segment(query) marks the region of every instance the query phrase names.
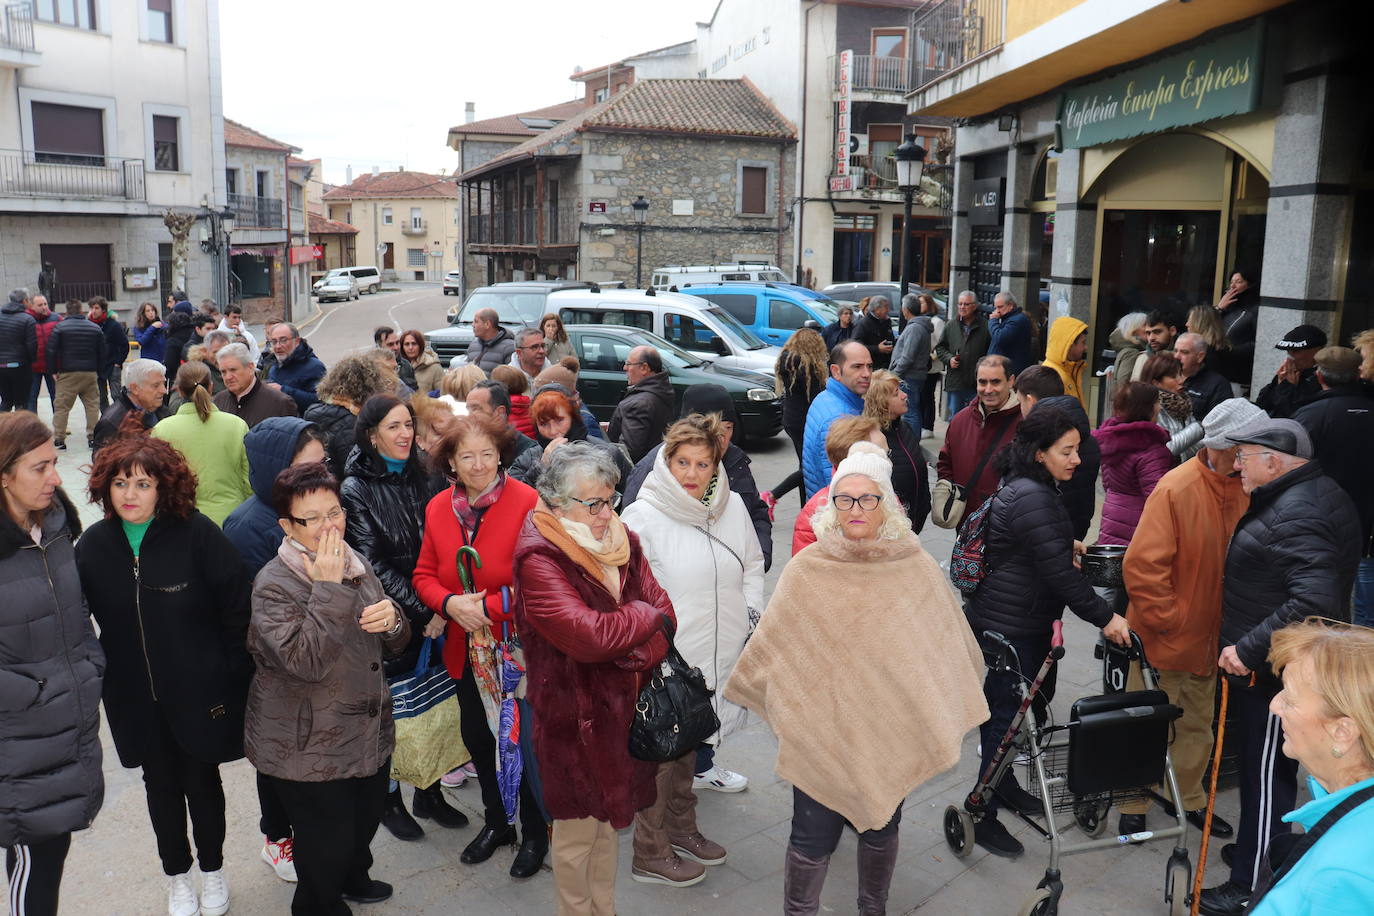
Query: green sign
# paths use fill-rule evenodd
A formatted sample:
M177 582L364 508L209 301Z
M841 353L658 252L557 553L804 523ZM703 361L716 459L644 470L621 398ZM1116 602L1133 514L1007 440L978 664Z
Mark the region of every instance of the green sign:
M1264 34L1262 21L1257 19L1245 28L1194 48L1167 56L1100 81L1070 89L1060 97L1058 126L1059 148L1082 148L1255 110L1261 101Z

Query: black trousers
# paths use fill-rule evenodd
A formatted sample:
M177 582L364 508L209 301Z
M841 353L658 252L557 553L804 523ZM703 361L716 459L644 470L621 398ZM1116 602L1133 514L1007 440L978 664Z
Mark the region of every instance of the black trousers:
M926 377L920 396L920 409L923 429L932 432L936 416L935 403L936 390L939 386L941 379L941 373L929 373Z
M794 786L793 790L794 804L789 844L809 858L816 859L828 857L835 851L847 822L843 816L818 802ZM860 837L883 839L896 835L899 827L902 809L900 802L891 820L881 829L863 832Z
M1268 710L1280 686L1271 680L1252 687L1237 687L1236 679L1231 679L1230 704L1234 714L1224 742L1237 749L1241 811L1230 879L1244 888L1253 888L1257 877L1268 872L1267 856L1270 840L1276 833L1291 833L1291 826L1281 821L1282 815L1296 808L1298 762L1281 753L1283 739L1281 721Z
M271 779L260 772L255 775L260 808L260 830L266 839L276 841L293 836L290 817L272 785Z
M483 802L485 826L499 829L508 823L498 781L496 766L496 740L488 725L485 710L470 664L466 664L457 685L457 697L460 709L460 730L462 741L471 755L477 774ZM519 813L522 839L547 839L547 826L527 779L522 778L519 793Z
M71 834L67 833L35 843L14 845L6 850L6 867L8 878L8 903L11 916L57 916L59 905L59 891L66 857L70 848Z
M285 807L295 831L294 859L298 880L291 907L292 916L341 916L351 911L341 898L345 891L364 889L370 880L370 869L373 863L370 845L380 822L385 800L390 764L389 760L376 773L366 776L317 782L301 782L269 777L272 788Z
M223 864L223 846L226 833L225 800L218 765L198 759L180 746L160 710L155 710L147 744L144 749L142 768L149 812L164 872L169 876L183 874L190 870L192 863L191 847L186 834L186 818L189 810L198 861L202 872L219 870Z
M0 369L0 412L23 410L27 409L32 376L31 368L27 365Z
M102 368L97 374L97 384L99 396L99 408L102 413L106 410L113 399L118 397L122 390L121 382L122 370L122 365Z
M993 758L1022 701L1020 686L1024 681L1034 678L1050 649L1050 636L1030 638L1012 638L1008 640L1015 649L1020 663L1020 673L987 671L983 687L985 699L990 709L990 719L980 726L981 761L979 775L980 780ZM1058 664L1050 670L1033 705L1038 721L1043 723L1049 703L1053 698L1057 681ZM994 653L998 651L997 645L986 639L980 633L977 638L985 653ZM1014 769L1009 768L999 784L1004 786L1016 784ZM995 812L999 803L994 795L988 798L988 811Z
M774 497L779 498L791 490L797 488L801 497L801 502L804 508L806 501L805 490L801 487L803 480L803 475L800 467L802 455L804 432L804 427L793 427L787 426L784 430L793 444L798 460L798 470L791 473L776 487L771 491Z

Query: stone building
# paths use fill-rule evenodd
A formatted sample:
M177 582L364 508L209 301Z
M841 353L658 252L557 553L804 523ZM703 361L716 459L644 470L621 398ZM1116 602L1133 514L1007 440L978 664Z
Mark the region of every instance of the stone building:
M270 317L300 319L309 304L307 285L303 291L290 266L290 215L286 205L290 180L288 162L299 149L227 118L224 122L225 140L225 176L228 205L234 216L229 253L231 297L243 306L250 322Z
M643 280L653 268L668 264L712 263L746 259L786 262L792 242L788 203L794 193L796 129L749 80L650 79L637 81L624 91L460 176L466 215L466 269L469 285L519 279L560 278L634 283L637 263ZM642 196L649 205L641 228L634 218L633 201Z
M591 103L579 98L538 109L481 120L475 120L475 105L470 102L466 104L465 123L449 128L446 144L458 153L457 172L462 173L475 168L518 145L552 128L587 108Z

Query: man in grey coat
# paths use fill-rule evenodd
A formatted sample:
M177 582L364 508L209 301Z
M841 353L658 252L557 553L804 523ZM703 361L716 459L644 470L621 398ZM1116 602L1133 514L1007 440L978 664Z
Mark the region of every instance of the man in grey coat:
M920 412L921 395L931 364L931 324L929 318L920 315L920 301L916 295L909 294L903 298L902 313L905 320L905 327L898 339L891 356L890 370L899 376L901 388L908 396L908 404L906 413L901 420L911 428L918 441L921 437L923 419Z
M495 366L508 364L515 352L516 346L515 338L499 322L499 314L493 309L485 308L478 311L473 317L472 326L474 337L468 348L467 355L468 363L478 366L489 376Z

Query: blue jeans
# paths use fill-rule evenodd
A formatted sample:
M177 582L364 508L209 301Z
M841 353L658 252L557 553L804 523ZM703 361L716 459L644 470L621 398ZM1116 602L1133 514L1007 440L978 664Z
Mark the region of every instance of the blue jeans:
M964 390L956 391L946 390L947 421L952 421L954 415L967 406L975 398L976 390Z
M38 399L42 385L46 383L51 406L55 408L55 378L51 373L44 374L33 374L28 404L28 409L32 412L37 412Z
M919 382L904 380L900 382L900 389L907 394L908 399L906 412L901 420L908 425L919 441L923 432L921 409L921 398L924 385L924 378Z
M1374 557L1363 557L1359 562L1353 602L1353 622L1358 625L1374 628Z

